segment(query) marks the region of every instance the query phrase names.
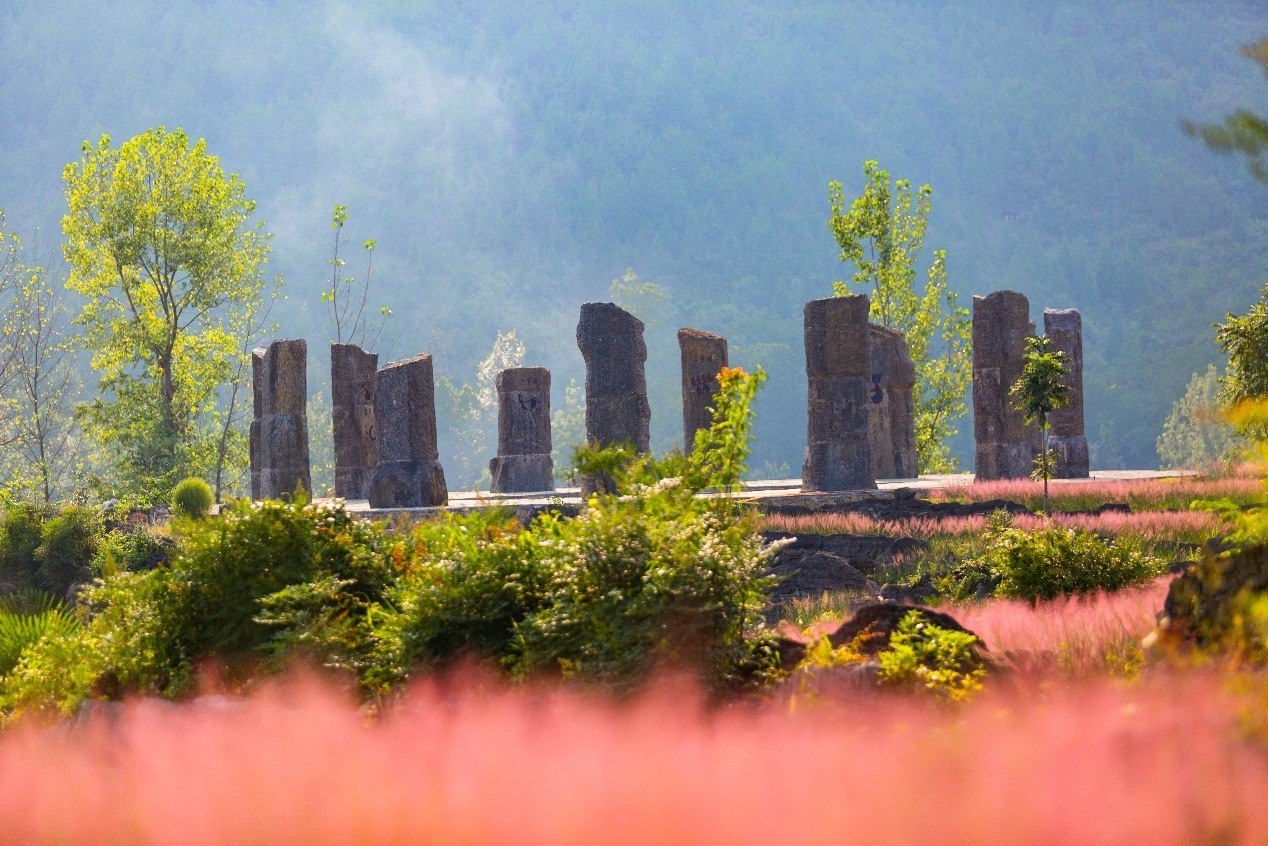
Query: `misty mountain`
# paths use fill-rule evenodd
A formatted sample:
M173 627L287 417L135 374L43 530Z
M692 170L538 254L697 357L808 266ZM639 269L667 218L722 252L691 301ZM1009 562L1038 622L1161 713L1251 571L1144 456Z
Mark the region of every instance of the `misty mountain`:
M1268 188L1180 132L1181 119L1212 120L1242 105L1266 110L1265 82L1236 49L1268 32L1268 10L1252 2L1029 3L835 2L763 5L714 0L664 4L519 4L239 2L6 2L0 9L0 203L13 227L58 243L62 167L104 131L120 142L152 125L181 126L242 177L275 238L271 269L287 281L280 336L309 338L314 390L328 379L321 343L331 335L318 294L330 282L331 206L346 204L352 242L375 238L376 301L395 310L379 346L381 361L432 351L440 374L468 382L499 331L514 329L527 346L527 362L552 368L557 393L583 370L574 335L580 302L608 298L609 283L630 268L668 294L648 323L654 446L665 447L681 436L674 330L688 325L728 335L734 364L766 366L771 378L759 399L754 471L797 475L806 433L800 306L849 276L826 226L828 181L861 191L863 161L875 158L895 176L933 185L933 210L925 252L946 248L951 285L964 297L1006 287L1027 293L1036 319L1045 305L1083 310L1088 424L1094 466L1156 467L1154 439L1191 374L1219 359L1210 324L1229 311L1245 311L1268 274ZM971 423L965 420L956 451L971 463Z

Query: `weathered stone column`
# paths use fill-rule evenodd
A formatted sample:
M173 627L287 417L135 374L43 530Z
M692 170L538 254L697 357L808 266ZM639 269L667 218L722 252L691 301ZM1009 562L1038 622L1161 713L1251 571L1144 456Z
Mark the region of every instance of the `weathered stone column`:
M267 348L253 349L253 419L250 430L250 454L252 499L289 499L299 487L312 494L306 409L307 397L306 370L306 343L303 339L273 341Z
M726 338L705 331L683 328L678 331L678 339L680 347L684 436L684 453L691 454L696 431L710 428L712 421L713 400L719 390L718 372L728 365L728 346Z
M809 301L804 307L804 330L808 396L808 438L802 476L804 491L833 491L876 488L868 435L869 338L868 323L869 301L865 295L850 295Z
M903 333L895 329L869 324L868 432L872 455L872 468L875 479L905 479L918 477L918 463L915 443L914 404L915 369Z
M377 464L377 437L374 412L375 382L378 356L352 344L331 344L331 368L333 435L335 470L335 496L347 499L364 499Z
M410 359L389 364L376 374L374 411L377 430L378 462L367 492L368 503L375 508L442 506L447 504L447 490L442 467L438 459L437 434L432 357L426 353Z
M498 430L498 455L490 461L491 492L529 492L554 490L550 409L550 370L540 367L524 367L502 370L495 379L499 405Z
M1009 391L1022 373L1027 338L1034 329L1029 317L1029 302L1023 294L1013 291L997 291L985 297L973 297L972 327L973 381L972 390L976 447L975 473L977 480L1030 478L1034 459L1041 449L1039 429L1025 423L1023 414L1015 409Z
M632 444L637 452L646 453L649 449L650 409L648 401L644 366L648 352L643 337L644 323L613 303L587 303L582 305L577 331L577 342L586 364L586 438L591 446L605 447L622 442ZM611 480L587 476L582 479L583 493L612 489Z
M1050 448L1056 450L1056 478L1087 478L1090 473L1089 451L1085 433L1083 388L1083 361L1080 311L1074 309L1044 309L1045 334L1050 338L1053 350L1063 352L1070 374L1063 380L1069 389L1069 404L1050 414Z

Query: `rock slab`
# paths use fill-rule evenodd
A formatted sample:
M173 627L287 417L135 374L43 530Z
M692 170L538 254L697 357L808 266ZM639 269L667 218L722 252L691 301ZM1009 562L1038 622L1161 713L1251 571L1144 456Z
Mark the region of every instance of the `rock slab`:
M696 329L685 328L678 330L678 339L680 348L684 437L684 453L691 454L696 431L711 427L714 398L720 389L718 375L721 369L728 366L728 345L725 337Z
M438 453L432 357L426 353L410 359L389 364L376 374L374 411L378 435L377 442L378 462L367 492L370 506L374 508L396 507L400 508L440 506L447 504L447 489Z
M586 401L585 419L587 443L601 448L621 443L629 444L640 453L648 453L650 444L650 414L645 373L647 350L643 336L644 323L610 301L582 304L576 336L586 367L585 393ZM583 493L612 489L612 480L593 476L582 478Z
M900 330L869 324L868 436L871 448L873 477L877 479L915 479L919 474L915 438L914 388L916 381L915 367L909 352L904 334Z
M496 493L554 491L550 410L550 393L551 377L549 369L538 367L504 369L495 379L499 406L498 429L498 455L490 461L491 490Z
M1034 332L1029 317L1029 302L1023 294L1013 291L999 291L986 296L974 296L972 317L973 379L972 391L976 445L975 474L978 481L998 479L1030 478L1034 460L1041 449L1041 436L1037 427L1026 424L1022 412L1015 410L1009 391L1021 374L1027 338Z
M352 344L331 344L331 368L333 435L335 470L335 496L346 499L364 499L378 462L374 404L378 356Z
M307 421L306 342L302 339L285 339L272 342L267 347L252 350L253 418L250 430L250 458L252 499L288 499L301 486L307 493L312 491Z
M802 477L804 491L838 491L876 488L869 437L868 390L870 383L870 364L868 319L869 301L865 295L851 295L810 301L804 307L804 331L808 395L808 435Z
M1050 448L1056 451L1056 478L1088 478L1090 474L1089 451L1085 433L1081 315L1077 309L1044 309L1045 333L1052 342L1052 349L1064 353L1065 362L1070 371L1064 381L1069 390L1069 404L1050 414Z

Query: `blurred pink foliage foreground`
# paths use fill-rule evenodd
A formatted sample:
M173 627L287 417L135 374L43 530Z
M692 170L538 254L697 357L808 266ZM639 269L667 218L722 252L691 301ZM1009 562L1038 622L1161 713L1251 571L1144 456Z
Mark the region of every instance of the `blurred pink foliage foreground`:
M372 720L327 687L301 679L240 702L209 699L183 706L136 702L119 717L40 729L25 727L0 736L0 843L9 844L512 844L941 844L1262 844L1268 841L1268 755L1237 728L1245 706L1214 677L1195 674L1117 686L1063 687L1043 695L986 695L963 710L951 711L888 699L865 703L746 707L708 713L673 685L619 706L574 692L510 690L497 685L423 684L391 712Z

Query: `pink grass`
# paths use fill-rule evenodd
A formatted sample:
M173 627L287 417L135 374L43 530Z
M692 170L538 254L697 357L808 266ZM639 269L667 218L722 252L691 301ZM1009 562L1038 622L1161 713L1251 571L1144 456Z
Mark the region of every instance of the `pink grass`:
M498 687L423 685L395 712L373 723L329 689L307 681L271 690L237 707L173 707L144 702L130 706L117 725L14 731L0 737L0 843L167 844L583 844L992 844L1252 844L1268 840L1268 762L1262 749L1238 737L1237 721L1243 707L1213 677L1178 677L1129 687L1102 685L1062 688L1039 697L987 695L961 712L921 707L902 701L847 708L829 703L791 713L775 707L706 713L681 689L669 687L623 707L564 691L519 692Z
M919 518L907 520L878 520L862 514L845 513L804 516L770 515L764 519L767 529L790 532L861 534L875 534L929 538L937 536L958 536L981 531L989 524L986 516ZM1147 511L1138 513L1121 513L1111 512L1099 515L1058 514L1050 518L1034 515L1017 515L1012 523L1022 529L1035 530L1051 523L1111 535L1137 535L1154 538L1201 534L1214 531L1219 525L1218 519L1210 513L1193 511Z
M1086 676L1115 669L1106 665L1107 658L1128 659L1142 638L1152 630L1170 583L1170 577L1163 577L1141 587L1088 597L1071 597L1032 605L1021 601L997 600L944 609L980 637L992 652L1021 670L1041 673L1060 672L1067 675Z
M1051 482L1050 489L1055 506L1060 507L1061 498L1075 497L1082 501L1127 502L1139 508L1165 504L1183 507L1191 500L1227 497L1242 498L1254 496L1264 491L1264 480L1251 476L1234 476L1219 478L1193 477L1153 480L1089 481L1057 480ZM953 486L930 492L933 500L982 501L996 499L1033 502L1042 500L1043 483L1026 480L1000 480Z

